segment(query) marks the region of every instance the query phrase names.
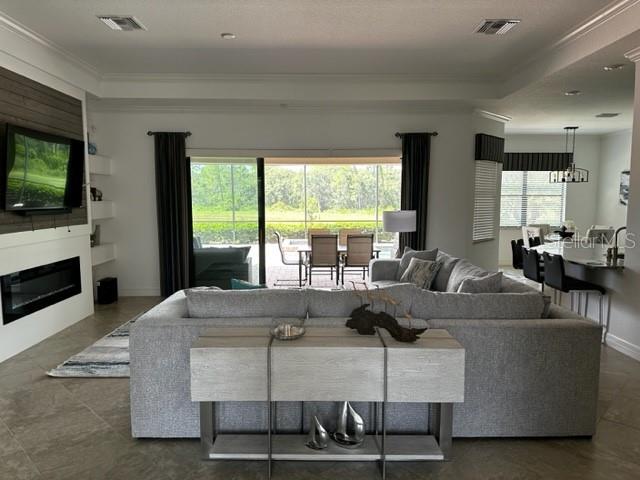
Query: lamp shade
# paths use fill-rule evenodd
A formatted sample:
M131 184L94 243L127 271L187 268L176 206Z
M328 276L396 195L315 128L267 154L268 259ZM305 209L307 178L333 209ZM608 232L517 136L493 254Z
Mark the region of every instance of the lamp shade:
M383 229L388 232L416 232L416 210L400 210L398 211L383 211Z

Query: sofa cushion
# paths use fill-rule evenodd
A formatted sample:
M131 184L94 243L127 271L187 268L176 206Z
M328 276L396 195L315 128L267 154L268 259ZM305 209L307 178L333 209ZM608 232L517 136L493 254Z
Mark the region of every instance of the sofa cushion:
M329 290L305 289L308 301L309 317L332 317L349 316L353 310L365 304L369 304L372 311L386 311L391 314L402 316L411 309L411 301L414 294L420 290L411 284L397 284L385 288L365 290ZM399 303L395 307L382 301L380 296L386 294Z
M537 293L526 293L522 294L500 293L477 294L461 293L439 292L424 290L413 298L411 314L416 317L429 320L434 318L489 319L529 319L542 318L546 307L544 297Z
M502 279L503 275L502 272L497 272L478 278L467 278L463 280L458 290L458 293L497 293L501 292L502 286Z
M439 251L436 258L442 264L437 274L432 286L432 289L438 291L447 291L447 285L453 269L460 259L452 256L444 252Z
M406 246L404 252L400 260L400 262L397 275L398 275L397 279L401 278L405 271L409 266L410 262L412 258L417 258L422 260L426 260L435 261L438 253L438 249L418 251L412 249Z
M522 282L513 279L506 275L503 275L502 280L502 287L501 291L505 293L539 293L540 289L536 289Z
M462 259L454 265L447 283L446 292L457 292L463 280L467 278L476 278L485 276L489 274L489 272L475 265L464 259Z
M423 289L431 289L432 284L442 264L440 262L427 260L423 260L416 258L412 258L408 267L400 278L400 282L412 283Z
M188 312L190 317L197 318L226 317L306 317L307 309L307 297L302 290L268 289L225 291L191 289L186 291Z

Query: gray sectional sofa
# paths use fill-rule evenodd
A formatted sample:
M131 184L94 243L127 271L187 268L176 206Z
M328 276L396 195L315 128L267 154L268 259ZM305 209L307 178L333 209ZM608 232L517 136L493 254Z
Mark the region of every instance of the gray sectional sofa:
M454 437L522 436L590 436L595 432L599 370L601 328L592 322L548 302L547 298L523 284L504 277L501 293L476 294L456 293L454 285L467 276L485 276L487 272L465 261L449 258L447 268L442 268L433 286L443 291L429 291L397 282L397 261L373 261L371 267L371 281L380 285L401 303L393 313L406 323L404 312L412 316L412 325L447 329L466 349L465 403L454 405ZM282 290L222 291L194 289L178 292L139 318L131 328L131 416L133 437L199 437L199 409L190 399L189 348L206 327L270 326L276 317L309 317L308 324L319 326L341 326L360 300L353 292L308 289ZM266 431L267 412L264 403L225 403L216 411L219 431ZM285 432L296 432L305 427L308 411L318 411L329 420L334 417L335 404L278 403L276 429ZM389 406L388 431L417 433L427 429L429 406L405 403L401 409ZM367 404L356 405L368 424L372 416ZM379 310L386 307L374 303L373 308Z

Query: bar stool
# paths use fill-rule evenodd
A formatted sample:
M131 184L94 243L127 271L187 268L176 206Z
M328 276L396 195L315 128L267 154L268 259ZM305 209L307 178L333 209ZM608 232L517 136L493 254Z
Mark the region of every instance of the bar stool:
M589 294L594 293L599 295L599 310L598 321L599 325L603 327L603 342L606 329L604 318L603 300L607 290L598 285L565 275L564 260L561 255L553 255L543 252L544 264L544 280L545 284L560 293L560 304L562 300L562 292L571 294L571 310L574 311L574 294L579 293L578 314L581 314L581 296L583 292L587 295L586 300L584 316L587 316L589 300Z
M528 279L541 284L541 290L544 291L545 279L544 269L541 263L541 258L539 253L535 250L529 249L522 247L523 271L524 277Z

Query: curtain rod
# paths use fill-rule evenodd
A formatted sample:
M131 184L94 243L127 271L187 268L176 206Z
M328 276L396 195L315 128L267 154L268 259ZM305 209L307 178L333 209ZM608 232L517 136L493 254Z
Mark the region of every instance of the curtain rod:
M424 133L430 136L434 136L432 137L438 136L438 132L436 131L432 132L415 132L418 133ZM404 133L396 132L395 135L395 137L401 138L406 134Z
M188 137L192 135L193 134L189 131L185 131L187 132L182 132L185 137ZM155 135L157 133L162 133L160 132L148 131L147 134L149 136ZM177 132L175 133L179 133L181 132Z

